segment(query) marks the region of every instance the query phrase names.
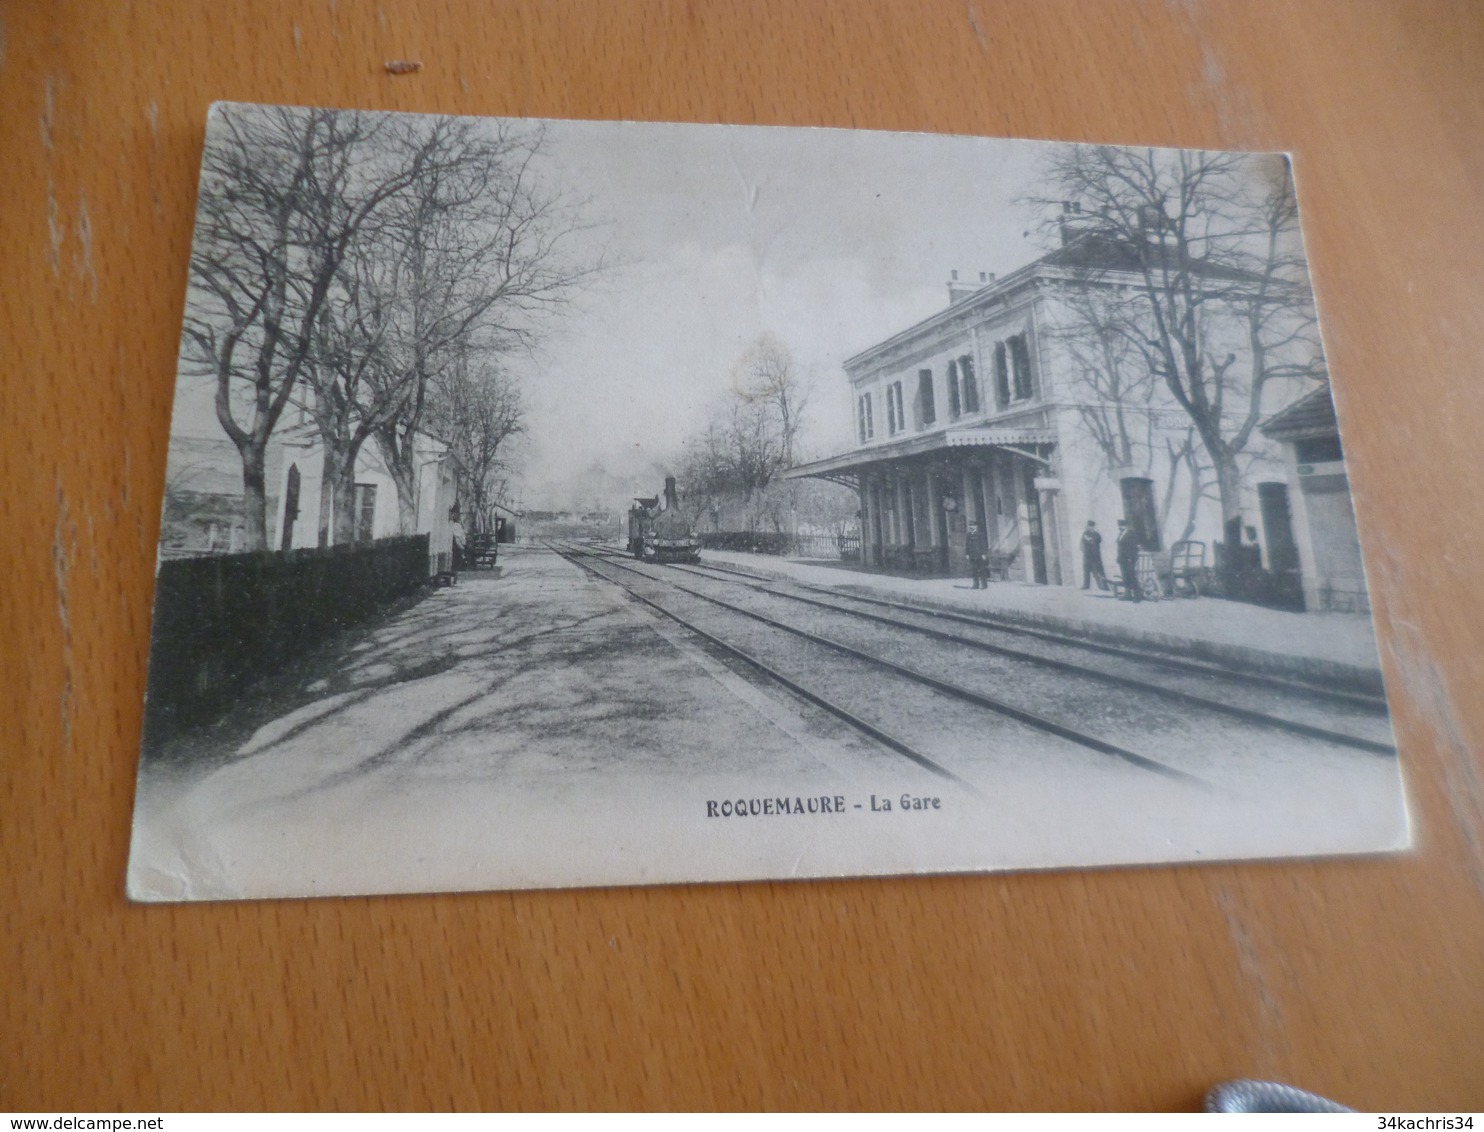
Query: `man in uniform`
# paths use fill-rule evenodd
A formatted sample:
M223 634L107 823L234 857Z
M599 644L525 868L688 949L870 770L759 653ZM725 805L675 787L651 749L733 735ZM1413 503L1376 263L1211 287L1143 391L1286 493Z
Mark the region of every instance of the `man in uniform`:
M967 526L965 549L971 569L973 580L973 589L988 589L988 543L986 533L981 530L977 522L970 521Z
M1117 559L1126 592L1126 599L1138 602L1143 600L1137 568L1140 545L1138 535L1126 520L1119 520L1116 548Z
M1094 520L1089 519L1081 538L1081 550L1084 579L1081 589L1088 590L1092 581L1096 580L1099 590L1106 590L1110 587L1105 574L1101 553L1102 536L1098 531Z

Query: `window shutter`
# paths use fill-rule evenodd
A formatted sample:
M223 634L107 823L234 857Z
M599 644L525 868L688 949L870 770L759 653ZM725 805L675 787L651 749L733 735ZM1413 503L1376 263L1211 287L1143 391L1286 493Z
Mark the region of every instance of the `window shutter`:
M932 371L928 369L921 369L919 374L917 399L920 417L919 427L935 423L936 418L935 399Z
M1021 400L1030 398L1032 394L1032 378L1030 366L1030 357L1025 335L1014 335L1008 340L1012 357L1011 358L1014 377L1014 400Z
M995 365L995 380L996 402L997 408L1004 409L1009 405L1011 396L1006 345L1004 342L997 342L994 353Z

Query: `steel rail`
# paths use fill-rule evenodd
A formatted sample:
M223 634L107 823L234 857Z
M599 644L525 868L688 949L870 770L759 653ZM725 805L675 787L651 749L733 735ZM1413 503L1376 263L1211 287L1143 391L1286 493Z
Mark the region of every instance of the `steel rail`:
M725 652L748 664L788 690L845 722L852 727L939 777L955 782L980 799L986 796L975 785L923 754L901 739L857 716L841 706L812 691L740 648L710 633L642 594L620 580L606 575L581 559L585 557L599 557L584 550L574 551L559 549L555 544L547 543L553 552L599 578L626 591L631 597L670 619Z
M921 615L1029 637L1057 644L1194 674L1330 699L1381 714L1389 711L1384 697L1325 688L1300 680L1290 680L1224 668L1197 661L1186 660L1093 641L1014 623L990 614L970 614L842 592L831 588L784 578L763 579L758 575L717 565L706 565L701 568L776 585L782 583L813 592L829 594L840 599L907 611Z
M1302 722L1168 687L1130 676L1122 676L1075 663L990 643L947 631L783 591L766 584L735 582L760 592L890 626L902 628L936 639L963 645L1012 659L1024 661L1052 669L1154 694L1177 702L1228 715L1243 721L1334 743L1370 753L1396 757L1397 751L1393 745Z
M678 584L654 578L616 559L612 564L638 574L646 579L708 602L867 663L890 671L947 695L1000 714L1026 725L1103 754L1111 755L1150 772L1209 789L1215 788L1206 780L1087 733L1016 706L912 668L819 635Z

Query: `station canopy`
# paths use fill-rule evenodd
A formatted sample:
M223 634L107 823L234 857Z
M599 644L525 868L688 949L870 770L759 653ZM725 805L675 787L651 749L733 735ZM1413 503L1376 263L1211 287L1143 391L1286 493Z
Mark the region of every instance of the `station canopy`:
M899 461L942 453L952 449L997 448L1025 456L1039 457L1044 448L1055 443L1055 430L1043 428L994 427L990 426L940 430L899 440L866 446L841 455L792 467L781 474L786 479L819 478L852 485L860 474Z

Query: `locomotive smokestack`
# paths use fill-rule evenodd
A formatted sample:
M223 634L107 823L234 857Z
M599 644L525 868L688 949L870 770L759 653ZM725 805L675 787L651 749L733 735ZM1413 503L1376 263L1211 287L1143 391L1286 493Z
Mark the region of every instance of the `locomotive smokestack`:
M664 483L664 497L667 510L678 510L678 496L676 480L674 476L666 476Z

